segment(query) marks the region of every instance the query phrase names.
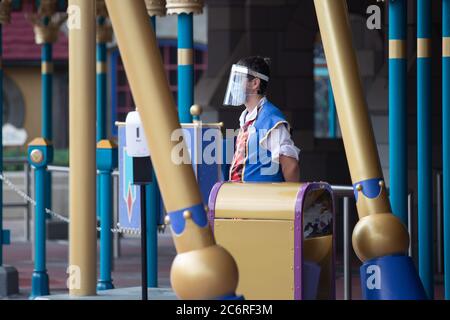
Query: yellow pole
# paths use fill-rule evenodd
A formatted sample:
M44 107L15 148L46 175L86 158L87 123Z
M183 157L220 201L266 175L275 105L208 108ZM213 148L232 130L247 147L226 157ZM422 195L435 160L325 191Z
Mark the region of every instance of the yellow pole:
M191 164L175 164L172 158L172 152L179 141L171 141L172 132L180 129L174 101L169 88L157 43L155 34L148 20L147 12L144 1L136 0L106 0L107 6L133 96L142 120L156 175L171 224L175 244L178 254L173 263L171 273L171 283L176 294L183 299L208 299L234 295L238 280L237 266L234 260L228 252L216 244L208 223Z
M69 232L69 278L68 283L71 296L76 296L96 295L96 215L95 211L96 187L96 113L96 59L95 55L96 39L95 0L70 0L68 8L69 48L69 86L70 174L70 217L71 221Z
M405 227L392 213L386 191L373 132L361 83L355 52L352 43L350 27L345 0L314 0L326 58L335 97L337 110L348 162L357 200L357 208L360 219L353 232L353 245L356 253L362 261L374 258L398 253L403 254L407 252L409 241L409 237Z

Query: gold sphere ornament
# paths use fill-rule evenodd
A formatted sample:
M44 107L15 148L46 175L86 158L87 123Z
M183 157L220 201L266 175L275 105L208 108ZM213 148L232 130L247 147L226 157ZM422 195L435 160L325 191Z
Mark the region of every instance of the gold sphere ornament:
M383 180L381 180L379 181L379 185L382 189L385 185L385 184Z
M192 214L189 210L185 210L183 213L183 217L186 219L191 219L192 215Z
M203 111L201 106L197 104L194 104L192 107L191 105L190 112L192 116L197 116L197 117L201 115Z
M356 189L358 191L362 191L363 188L361 184L357 184Z
M164 222L166 225L170 224L170 218L167 214L164 220Z
M406 228L403 224L397 217L390 213L380 213L378 214L372 214L364 217L359 220L354 229L352 237L352 243L355 252L361 261L366 261L371 259L394 254L406 254L409 244L409 235Z
M237 266L232 256L222 246L214 245L208 247L179 254L175 258L172 265L171 274L171 284L176 294L179 298L184 300L217 298L235 294L238 283L238 271Z

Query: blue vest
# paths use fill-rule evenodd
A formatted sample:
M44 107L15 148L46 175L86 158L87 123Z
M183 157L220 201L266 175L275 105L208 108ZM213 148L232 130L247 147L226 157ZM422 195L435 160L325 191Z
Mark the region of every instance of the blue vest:
M249 128L249 135L247 143L247 158L246 158L243 170L242 177L243 182L284 182L281 166L279 163L272 162L271 153L269 150L262 148L260 144L263 139L267 139L270 132L277 127L281 125L288 125L288 123L280 110L270 102L266 100L258 112L257 118L252 127Z

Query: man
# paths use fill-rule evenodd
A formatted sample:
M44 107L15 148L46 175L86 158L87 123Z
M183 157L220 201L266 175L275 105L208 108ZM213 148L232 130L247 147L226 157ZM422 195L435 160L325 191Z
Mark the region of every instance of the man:
M245 109L242 113L240 119L240 130L237 138L235 152L231 166L229 180L235 182L299 182L299 168L298 163L300 150L293 143L289 130L289 125L281 111L265 97L270 76L269 59L257 56L243 58L236 64L232 68L224 101L224 105L237 106L245 105Z

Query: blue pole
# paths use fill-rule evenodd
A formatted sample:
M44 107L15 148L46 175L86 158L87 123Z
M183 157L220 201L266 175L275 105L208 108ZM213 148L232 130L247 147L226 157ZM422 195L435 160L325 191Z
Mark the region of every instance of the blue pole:
M107 69L106 65L107 61L107 50L105 42L97 41L96 49L97 68L96 83L97 87L96 96L96 112L97 116L96 133L96 141L98 142L106 138L107 135L106 130L106 123L107 101ZM96 207L97 219L101 219L100 208L100 180L98 175L96 178L97 200ZM98 23L101 27L105 22L105 17L98 17Z
M433 299L434 295L433 262L433 233L432 216L433 212L432 201L432 148L431 125L432 100L431 89L431 0L418 0L417 5L417 86L417 123L418 145L418 234L419 244L418 248L419 260L419 274L429 299Z
M187 14L183 13L178 15L178 106L180 123L192 123L192 117L190 113L190 109L194 101L194 77L193 54L193 14Z
M390 157L389 161L390 189L390 199L393 213L407 226L407 193L408 189L407 178L407 98L406 93L407 81L406 40L406 33L407 19L406 21L407 7L406 0L390 0L389 3L389 149Z
M2 66L3 46L3 38L2 40L3 31L2 24L0 24L0 126L1 124L0 133L0 173L3 174L3 141L2 137L3 119L3 70ZM3 183L0 183L0 268L3 264Z
M112 171L117 168L118 158L117 144L109 140L102 140L97 143L97 153L96 155L97 167L99 171L99 191L100 227L100 276L97 283L97 291L106 290L114 288L111 275L112 267L112 239L111 228L113 224L112 187Z
M52 122L52 115L53 81L53 47L51 43L43 43L41 50L41 73L42 88L41 86L42 94L42 106L41 129L41 136L49 141L53 141ZM50 172L45 172L45 207L51 210L52 198L52 177ZM43 24L48 25L50 18L45 16Z
M154 170L152 172L152 182L146 186L146 204L147 202L146 211L147 217L146 221L147 235L146 243L147 253L147 287L158 287L158 267L157 226L157 221L159 217L160 207L160 196L158 184ZM156 20L154 15L150 19L151 24L156 33Z
M100 219L101 223L100 240L100 277L97 286L97 290L106 290L115 288L112 282L111 272L112 252L112 237L111 233L112 221L112 207L111 186L112 184L111 171L101 170L99 176L101 193L100 194Z
M49 280L46 268L46 222L45 203L46 197L45 180L47 164L46 162L51 159L42 155L46 152L38 147L31 152L30 153L31 164L35 167L35 185L36 203L34 225L35 230L34 239L34 253L35 259L34 268L32 276L32 286L30 299L49 294ZM37 163L33 163L34 158ZM37 155L34 154L35 151Z
M442 82L443 124L443 211L444 215L443 220L443 224L444 228L443 232L444 236L444 277L445 299L450 300L450 0L443 0L442 12L443 28L442 32L443 38L443 49L442 68L443 78Z
M97 42L97 104L97 135L96 133L97 142L101 140L106 139L106 120L107 98L107 75L106 71L107 53L106 43L102 42ZM98 19L104 19L102 16ZM102 24L102 22L99 23Z
M336 107L332 88L330 78L328 81L328 108L329 106L328 113L328 120L329 138L336 138Z

